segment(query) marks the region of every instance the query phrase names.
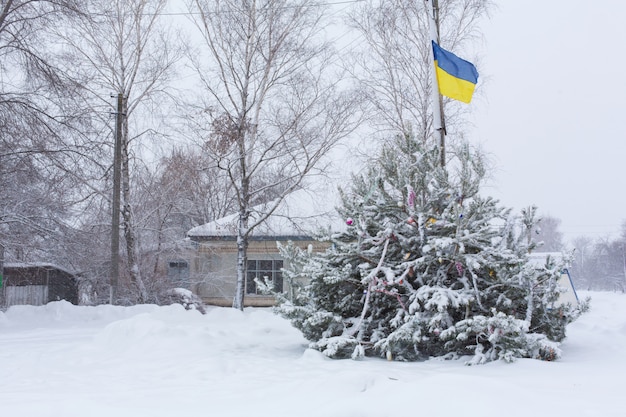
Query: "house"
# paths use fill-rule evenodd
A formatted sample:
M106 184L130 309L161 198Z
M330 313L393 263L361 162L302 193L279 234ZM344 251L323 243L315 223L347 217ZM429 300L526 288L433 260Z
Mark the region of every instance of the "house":
M72 273L60 267L45 263L6 263L3 267L2 282L0 288L0 306L8 307L14 305L43 305L52 301L65 300L78 305L78 284L76 276Z
M283 282L281 269L288 266L279 253L277 242L286 243L290 241L301 248L314 251L321 251L327 248L328 244L314 239L319 233L343 230L345 223L339 218L334 206L337 200L335 192L326 190L323 196L307 190L299 190L287 195L266 221L255 228L249 239L245 306L272 306L276 300L271 296L261 294L253 278L267 278L273 282L274 289L280 291L288 291L287 284ZM182 260L174 260L169 263L168 275L173 276L183 275L189 277L190 289L202 298L205 303L213 305L231 306L236 292L237 270L237 254L236 235L238 215L233 214L192 229L187 233L195 248L189 262ZM258 218L273 204L269 203L254 208L251 222Z

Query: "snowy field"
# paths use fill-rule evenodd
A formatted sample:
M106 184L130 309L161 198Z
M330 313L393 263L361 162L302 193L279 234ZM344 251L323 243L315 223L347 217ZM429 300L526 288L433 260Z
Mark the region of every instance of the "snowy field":
M563 358L555 363L524 359L511 364L498 362L479 366L465 366L463 360L403 363L374 359L360 361L327 359L316 351L308 350L306 341L289 323L265 309L248 309L244 312L226 308L211 308L205 316L178 306L77 307L61 301L40 307L18 306L0 314L0 416L22 417L229 416L321 416L325 417L446 416L603 416L626 416L626 295L610 293L581 293L592 297L591 310L568 328L568 337L562 346Z

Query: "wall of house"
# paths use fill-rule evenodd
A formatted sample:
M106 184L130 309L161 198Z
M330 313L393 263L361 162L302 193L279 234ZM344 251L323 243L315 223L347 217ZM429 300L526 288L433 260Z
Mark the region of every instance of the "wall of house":
M224 240L220 241L200 242L194 254L190 254L193 258L190 263L191 290L201 297L205 303L212 305L231 306L236 293L237 269L237 253L236 242L231 240ZM248 253L248 260L282 260L275 240L253 240L249 242ZM275 302L274 297L260 294L246 294L245 301L245 306L272 306ZM303 249L308 249L310 244L312 251L321 251L326 249L328 245L322 242L314 241L298 241L294 244ZM285 281L283 291L289 291L288 285ZM283 265L286 269L288 266L285 262Z

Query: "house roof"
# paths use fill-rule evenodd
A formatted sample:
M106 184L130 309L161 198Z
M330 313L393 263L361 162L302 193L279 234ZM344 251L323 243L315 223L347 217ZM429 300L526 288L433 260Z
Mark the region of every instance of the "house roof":
M335 206L339 200L337 190L326 190L322 193L302 189L288 194L280 203L276 210L262 223L253 230L251 238L261 240L268 239L290 239L295 240L309 238L324 231L338 232L345 229L345 222L341 219L336 211ZM191 229L187 234L192 240L210 240L214 239L225 240L236 238L237 230L238 212ZM251 216L251 224L266 213L275 204L276 200L272 202L254 207Z

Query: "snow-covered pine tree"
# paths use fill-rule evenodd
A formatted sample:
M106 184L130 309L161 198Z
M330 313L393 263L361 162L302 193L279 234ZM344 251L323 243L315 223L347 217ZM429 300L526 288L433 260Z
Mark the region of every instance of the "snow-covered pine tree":
M342 191L343 205L339 210L349 224L346 232L331 237L332 247L323 254L311 254L289 248L283 251L291 266L285 276L308 282L289 297L279 296L277 311L300 329L315 349L336 358L378 355L399 360L417 360L435 356L474 355L469 363L480 363L497 359L512 360L517 357L552 359L559 357L558 343L565 335L565 326L577 317L586 306L559 305L557 281L564 264L549 260L543 268L529 263L528 256L534 245L528 237L535 221L533 210L526 212L521 223L493 199L480 196L479 191L485 173L482 156L463 144L455 149L456 158L445 169L440 166L438 149L419 142L408 135L397 137L393 144L383 148L381 155L365 174L354 178L351 189Z

